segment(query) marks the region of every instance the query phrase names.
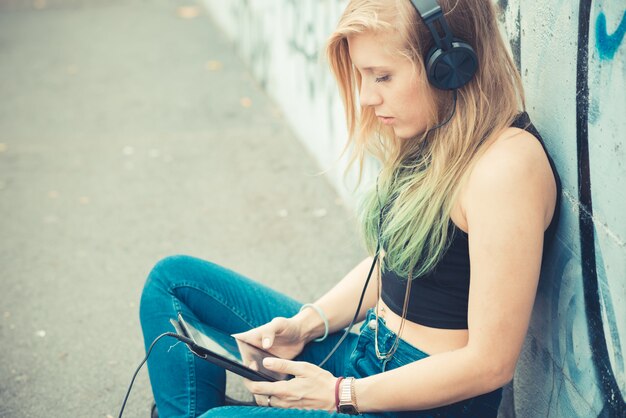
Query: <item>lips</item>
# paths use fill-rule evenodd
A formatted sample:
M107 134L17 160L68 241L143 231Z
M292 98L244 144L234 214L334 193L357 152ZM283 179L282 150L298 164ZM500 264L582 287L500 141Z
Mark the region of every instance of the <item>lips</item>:
M392 117L388 117L377 115L377 116L381 122L382 123L388 125L393 123L394 122L394 118Z

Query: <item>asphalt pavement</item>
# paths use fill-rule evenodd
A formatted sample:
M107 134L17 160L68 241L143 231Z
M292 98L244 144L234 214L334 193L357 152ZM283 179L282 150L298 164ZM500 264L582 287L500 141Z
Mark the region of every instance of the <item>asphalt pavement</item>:
M198 4L171 1L3 0L0 7L0 417L116 417L132 373L144 355L138 316L138 299L147 274L158 260L171 254L189 254L224 265L304 301L312 301L342 277L365 256L352 215L316 165L268 95L259 88L229 42ZM124 417L148 417L152 397L145 368L138 376ZM240 393L235 379L228 389Z

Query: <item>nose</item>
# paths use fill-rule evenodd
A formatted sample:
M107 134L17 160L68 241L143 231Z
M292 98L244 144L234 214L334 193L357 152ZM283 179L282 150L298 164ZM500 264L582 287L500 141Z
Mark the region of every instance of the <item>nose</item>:
M382 97L376 88L375 84L364 79L362 79L359 94L360 103L362 107L375 106L382 104Z

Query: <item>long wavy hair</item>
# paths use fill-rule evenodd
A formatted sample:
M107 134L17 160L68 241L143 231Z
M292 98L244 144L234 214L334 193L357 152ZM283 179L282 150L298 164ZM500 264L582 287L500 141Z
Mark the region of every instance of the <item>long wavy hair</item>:
M409 0L350 0L326 46L326 57L337 82L344 105L349 137L341 155L350 149L351 153L345 174L357 160L359 164L357 187L361 183L365 159L370 155L379 160L382 165L376 187L369 188L360 201L357 212L366 248L371 254L375 253L379 237L379 199L385 208L380 231L380 243L385 252L383 267L406 277L413 269L413 278L425 275L433 269L447 248L451 236L450 213L459 191L469 173L470 168L490 140L508 127L525 104L521 78L500 33L496 17L497 11L491 0L438 0L455 37L460 38L472 45L478 55L478 71L471 82L459 89L455 115L443 127L430 131L434 124L412 139L395 137L393 129L380 123L373 108L359 106L357 92L361 85L361 76L350 60L347 37L367 33L396 37L391 52L410 60L417 76L425 78L424 56L434 43L431 35ZM434 99L433 121L443 121L450 115L452 108L452 93L431 88Z

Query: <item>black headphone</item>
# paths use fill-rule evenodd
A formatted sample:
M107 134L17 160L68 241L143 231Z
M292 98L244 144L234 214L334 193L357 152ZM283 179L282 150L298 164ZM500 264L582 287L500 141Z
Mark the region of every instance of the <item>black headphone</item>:
M447 23L440 6L437 0L410 0L431 33L435 44L426 55L424 61L429 82L435 87L442 90L455 90L468 83L477 71L478 59L474 49L466 42L460 39L454 38L451 30ZM437 21L444 32L442 37L435 26Z

